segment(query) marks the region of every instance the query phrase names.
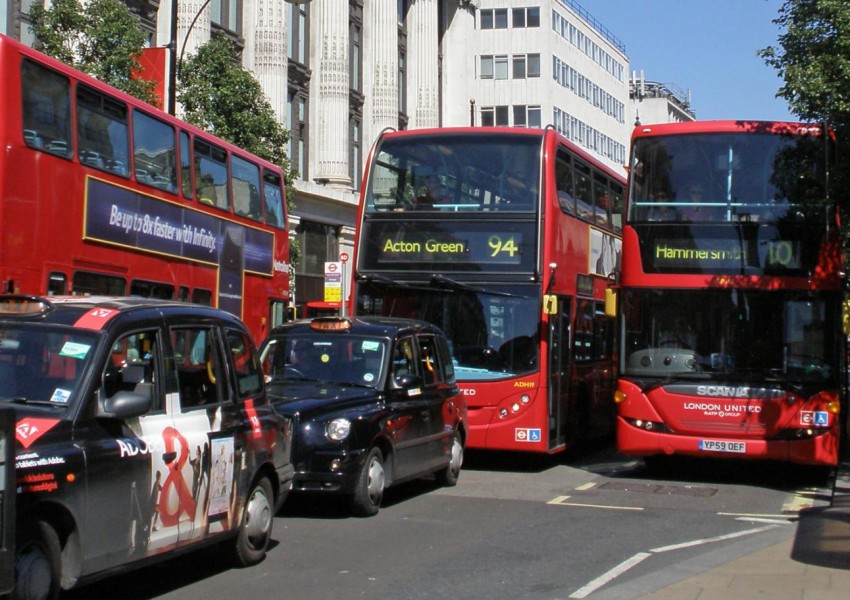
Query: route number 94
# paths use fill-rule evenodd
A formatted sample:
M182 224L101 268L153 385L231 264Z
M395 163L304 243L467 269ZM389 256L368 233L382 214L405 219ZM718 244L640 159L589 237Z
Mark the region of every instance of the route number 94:
M492 235L488 241L488 245L491 250L491 257L495 258L501 255L507 255L511 257L514 257L519 254L519 248L513 236L511 236L504 238L497 235Z

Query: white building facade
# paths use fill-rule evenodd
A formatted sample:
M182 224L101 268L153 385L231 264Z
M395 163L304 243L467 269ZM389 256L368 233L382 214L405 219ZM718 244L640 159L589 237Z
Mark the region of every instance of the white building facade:
M150 46L174 46L177 55L189 56L213 34L227 35L241 49L242 64L256 75L283 124L292 132L288 156L300 174L290 224L303 254L296 272L294 297L302 315L306 303L323 299L324 262L338 260L342 252L351 254L362 171L371 146L384 128L407 129L445 126L494 125L541 127L551 125L605 164L621 171L634 118L629 114L629 65L623 44L573 0L255 0L124 0L149 32ZM26 14L35 0L0 0L5 16L5 33L31 43Z

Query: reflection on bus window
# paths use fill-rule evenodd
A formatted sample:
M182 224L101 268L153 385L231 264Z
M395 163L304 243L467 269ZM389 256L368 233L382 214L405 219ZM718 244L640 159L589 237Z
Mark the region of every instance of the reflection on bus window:
M517 211L530 212L537 210L540 188L540 138L520 135L508 136L507 143L504 136L471 135L457 136L443 134L421 138L414 146L401 138L384 140L378 149L366 196L366 211L386 211L423 210L445 212Z
M77 137L79 158L82 163L97 169L125 177L129 175L127 105L82 85L77 87Z
M266 224L283 229L286 225L284 217L283 202L283 195L281 181L280 177L276 174L264 170L264 182L263 189L265 204Z
M166 124L143 113L136 111L133 116L134 146L134 164L136 180L147 185L175 193L177 188L177 174L175 140L173 128Z
M226 158L226 151L207 142L196 138L194 144L195 176L197 194L199 202L210 205L226 210L230 207L229 193L227 184L228 178Z
M259 222L262 218L262 212L260 196L259 166L236 156L232 156L231 162L234 210L237 215L245 216Z

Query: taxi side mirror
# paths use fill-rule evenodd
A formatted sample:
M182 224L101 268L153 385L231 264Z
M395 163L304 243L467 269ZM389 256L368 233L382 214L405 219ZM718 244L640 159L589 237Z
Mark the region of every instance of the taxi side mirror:
M149 395L128 391L120 391L107 398L99 397L97 413L97 418L111 418L121 420L141 416L148 413L152 406L152 399ZM98 394L102 394L102 390Z

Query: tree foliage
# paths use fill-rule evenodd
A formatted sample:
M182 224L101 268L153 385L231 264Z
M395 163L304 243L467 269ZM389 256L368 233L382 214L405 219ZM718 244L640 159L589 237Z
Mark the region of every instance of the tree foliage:
M844 205L848 200L847 187L850 183L850 4L845 0L785 0L774 22L784 30L778 37L778 46L770 46L758 52L767 64L775 68L784 82L776 95L787 100L791 111L803 120L825 122L834 130L837 141L837 160L832 170L831 189L834 197ZM850 239L845 229L845 247Z
M146 102L155 103L157 98L153 92L156 82L133 78L140 66L138 60L146 43L146 34L124 3L119 0L89 0L83 8L79 0L53 0L49 9L40 4L33 4L30 14L33 23L29 29L37 38L35 45L37 49L99 79Z
M281 167L285 176L287 202L290 212L295 192L294 183L297 173L291 168L286 149L290 134L279 122L272 106L256 78L239 63L237 49L233 43L221 36L215 36L200 48L197 53L178 65L178 101L183 107L185 120ZM299 254L297 246L292 244L290 260L295 265Z

